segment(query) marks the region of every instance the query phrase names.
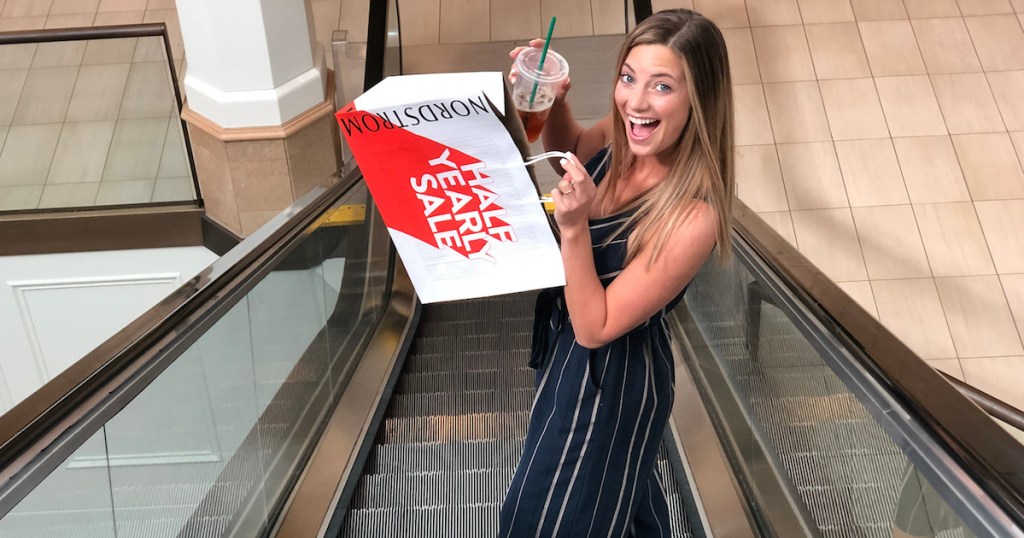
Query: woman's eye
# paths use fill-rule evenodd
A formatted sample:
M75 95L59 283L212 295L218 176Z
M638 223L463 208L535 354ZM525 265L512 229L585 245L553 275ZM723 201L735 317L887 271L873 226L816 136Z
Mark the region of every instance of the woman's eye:
M655 85L655 90L659 92L664 93L670 91L671 91L671 87L666 84L662 83L659 83Z
M634 80L633 76L627 73L624 73L620 75L620 81L624 83L631 84L635 81Z

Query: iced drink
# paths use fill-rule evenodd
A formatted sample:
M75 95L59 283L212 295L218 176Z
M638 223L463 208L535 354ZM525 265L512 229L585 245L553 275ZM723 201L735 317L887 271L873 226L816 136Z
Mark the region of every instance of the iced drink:
M533 142L538 139L548 115L558 88L568 75L568 64L560 55L549 49L542 69L538 70L542 50L538 48L527 48L516 57L516 67L518 72L513 89L513 102L525 128L528 141Z

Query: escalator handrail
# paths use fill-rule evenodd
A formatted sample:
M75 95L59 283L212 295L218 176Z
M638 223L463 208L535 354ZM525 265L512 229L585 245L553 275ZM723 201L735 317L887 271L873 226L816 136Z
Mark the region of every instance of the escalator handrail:
M848 338L862 351L867 363L863 365L885 385L893 388L893 394L906 403L909 409L935 433L979 483L1007 512L1019 525L1024 525L1024 460L1020 443L991 419L982 408L976 405L923 360L850 297L833 281L740 200L733 199L734 229L755 251L760 257L784 279L799 299L824 318L823 322Z
M952 384L963 394L984 410L991 416L1019 430L1024 432L1024 412L1000 399L969 384L945 372L940 372L946 380Z
M175 357L166 357L169 342L181 336L192 323L217 310L235 290L258 278L262 263L301 235L326 211L361 181L362 173L355 168L334 184L317 186L152 308L83 357L0 417L0 517L8 511L57 464L77 448L76 443L58 443L68 447L55 449L58 441L71 434L81 437L93 434L82 426L87 418L94 419L95 411L118 393L135 374L160 361L173 361ZM111 416L128 402L102 410L105 416ZM44 458L57 462L36 470L39 459ZM149 379L144 385L132 387L136 392L153 380Z

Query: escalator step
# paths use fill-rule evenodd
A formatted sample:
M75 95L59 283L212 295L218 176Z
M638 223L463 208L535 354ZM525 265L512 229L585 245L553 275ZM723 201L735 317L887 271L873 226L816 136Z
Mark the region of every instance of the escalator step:
M500 324L496 324L493 318L469 320L460 320L434 321L420 324L417 329L416 338L449 337L453 335L460 335L473 334L478 335L508 333L529 333L532 329L533 317L522 317L503 318Z
M501 469L471 470L456 470L452 472L406 473L400 476L392 475L363 475L351 505L352 509L377 508L409 508L423 506L455 506L482 503L499 503L503 500L505 491L512 478L514 469L506 467ZM401 488L396 490L394 486L396 482L401 483Z
M417 338L410 348L410 353L443 354L450 354L455 355L468 352L491 351L507 349L522 349L528 347L532 337L531 332L524 332L510 333L485 334L481 335L468 334L443 337Z
M525 436L526 428L529 418L529 410L506 413L471 414L456 416L439 415L422 417L398 418L386 418L379 434L379 442L388 443L404 443L466 441L493 439L515 439Z
M404 373L409 374L452 371L463 372L485 370L518 370L527 368L530 353L529 349L507 349L509 350L468 352L453 356L449 354L427 354L423 353L411 354L406 360Z
M523 449L523 438L471 441L453 441L442 443L379 444L375 446L364 472L368 474L389 474L411 472L437 472L455 469L476 470L503 467L514 467Z
M455 372L420 373L404 375L397 381L396 392L400 394L419 393L434 393L441 392L456 393L473 390L508 390L533 387L535 376L533 370L526 368L521 368L510 372L498 370Z
M390 403L388 415L394 418L399 418L441 414L452 415L509 412L530 408L535 391L530 387L505 390L476 390L453 393L447 392L396 394Z

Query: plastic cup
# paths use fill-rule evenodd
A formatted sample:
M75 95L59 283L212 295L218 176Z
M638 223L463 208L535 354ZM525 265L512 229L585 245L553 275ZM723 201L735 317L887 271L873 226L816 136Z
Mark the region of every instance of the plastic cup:
M542 70L538 70L542 52L540 48L529 48L524 50L516 57L515 64L518 73L513 88L513 102L525 128L528 142L533 142L538 139L545 123L559 86L568 77L569 67L564 58L553 50L548 49Z

